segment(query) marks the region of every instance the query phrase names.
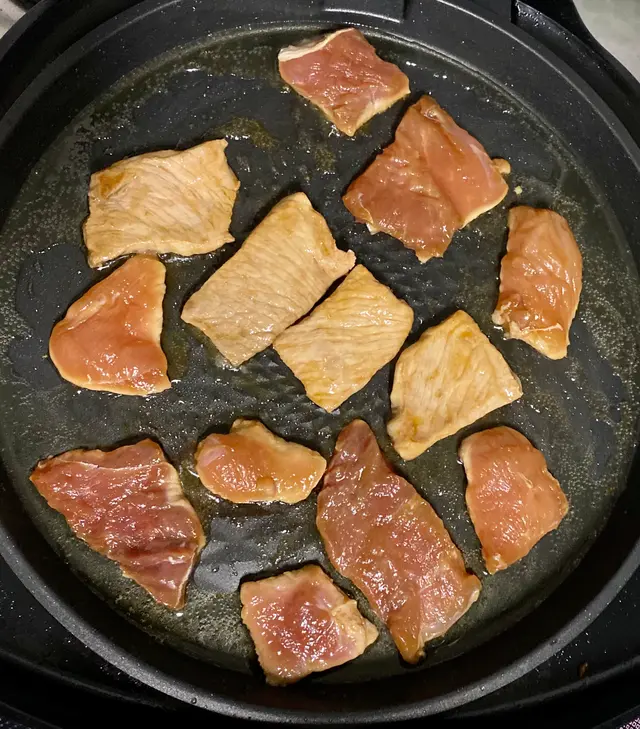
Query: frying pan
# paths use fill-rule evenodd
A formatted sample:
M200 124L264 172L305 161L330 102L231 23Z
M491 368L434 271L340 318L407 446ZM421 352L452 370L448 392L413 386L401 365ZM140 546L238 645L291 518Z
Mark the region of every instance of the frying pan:
M149 1L137 3L82 37L38 73L9 108L11 84L5 86L5 112L0 122L0 419L0 551L28 588L74 634L126 673L175 697L237 717L316 722L377 721L421 716L461 705L503 685L539 664L581 631L612 599L640 561L636 446L640 367L637 192L640 184L640 153L626 131L598 96L560 60L500 16L467 2L311 2ZM480 601L414 669L401 663L385 630L373 648L353 663L284 690L267 687L255 665L249 639L240 621L237 585L246 576L269 574L306 562L320 562L371 618L371 611L354 587L331 571L313 524L315 498L293 506L235 506L209 498L192 474L194 445L207 431L224 429L237 417L258 417L275 432L330 453L338 431L356 416L369 421L392 462L434 506L485 586ZM311 404L298 383L270 349L235 371L225 366L215 349L179 320L180 305L236 248L277 199L296 189L304 190L328 221L341 248L352 247L361 262L413 306L417 318L410 340L458 307L475 318L523 380L525 397L406 464L393 453L385 432L392 364L331 416ZM45 355L50 328L74 299L106 273L87 268L81 236L89 174L125 156L162 148L182 148L223 134L229 139L228 158L242 184L231 227L237 241L210 255L186 260L167 258L168 280L163 343L169 358L172 390L147 400L79 390L60 379ZM512 162L511 193L503 204L459 233L444 258L422 266L396 241L382 235L372 237L352 220L339 201L343 188L391 137L406 104L377 117L353 140L336 135L319 113L280 84L275 64L278 47L342 25L359 25L384 57L399 64L411 78L413 97L428 91L495 155ZM107 562L78 541L28 484L28 474L38 458L76 447L109 447L145 436L156 438L179 469L186 489L210 534L181 615L163 610ZM455 454L460 438L472 430L499 422L519 428L541 448L572 503L569 517L519 564L491 578L483 574L479 546L464 507L464 479ZM490 322L505 239L507 209L516 202L553 207L568 218L584 254L584 290L568 359L549 363L520 342L505 342Z

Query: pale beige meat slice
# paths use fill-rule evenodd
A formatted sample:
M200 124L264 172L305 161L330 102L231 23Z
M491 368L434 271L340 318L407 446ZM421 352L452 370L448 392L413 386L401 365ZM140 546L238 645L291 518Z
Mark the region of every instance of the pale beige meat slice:
M244 582L241 587L242 618L254 642L259 661L266 675L267 682L272 685L284 685L293 683L314 672L320 672L343 664L361 655L378 637L378 632L374 625L362 616L355 601L344 594L318 566L309 565L302 568L257 581Z
M306 499L321 478L326 468L326 461L319 453L299 444L287 441L275 435L257 420L238 419L233 424L229 434L212 433L199 444L196 454L196 467L198 475L204 486L217 495L236 503L267 502L277 501L293 503Z
M53 329L49 343L49 356L63 378L80 387L126 395L144 396L163 391L172 386L167 376L167 359L161 347L161 337L163 318L163 299L165 292L165 266L154 257L139 255L130 258L90 289L70 306L65 316Z
M498 350L494 347L470 316L462 311L457 311L440 324L425 331L417 342L402 353L396 366L391 397L392 417L388 424L388 432L398 453L407 460L414 459L439 440L451 435L492 411L516 400L523 394L520 382Z
M389 288L381 283L362 265L358 265L349 274L331 296L314 310L311 315L282 334L273 345L285 363L302 382L309 398L324 409L331 411L338 407L348 398L367 384L376 372L395 357L410 331L413 321L413 311L407 303L395 297Z
M526 556L542 537L558 527L568 510L568 502L558 482L549 472L543 454L531 444L525 436L510 428L502 426L475 433L461 443L460 454L467 477L466 503L480 542L487 569L492 574L507 567Z
M567 221L560 215L550 210L519 206L509 210L509 235L506 254L502 260L501 266L499 299L493 315L493 322L503 327L507 338L521 339L551 359L560 359L566 357L569 341L569 331L577 310L582 286L582 256Z
M182 319L202 330L232 365L237 366L272 344L276 337L311 309L332 283L350 270L355 262L355 254L338 249L324 218L314 210L305 193L295 193L280 201L251 233L237 253L210 277L208 281L184 305Z
M278 57L280 74L298 93L315 104L340 131L351 136L364 124L375 115L384 111L409 93L409 79L396 65L379 59L374 48L366 39L360 31L354 28L347 28L281 50Z
M90 265L96 267L122 255L147 252L170 253L186 256L211 252L234 239L228 231L239 182L227 162L225 152L227 140L213 140L183 151L167 150L139 155L121 161L92 175L89 194L89 216L84 224L84 237Z

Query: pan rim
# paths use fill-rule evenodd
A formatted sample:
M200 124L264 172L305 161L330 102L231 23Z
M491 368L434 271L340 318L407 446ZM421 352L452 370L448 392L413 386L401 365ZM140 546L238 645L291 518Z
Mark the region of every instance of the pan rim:
M468 703L521 677L557 652L587 627L611 601L631 576L640 563L640 538L601 591L579 614L556 633L552 640L506 666L500 673L438 697L383 710L369 711L345 711L338 714L320 714L311 711L274 708L214 695L199 689L198 705L235 717L292 722L301 719L311 723L346 723L358 721L377 722L393 719L409 719L447 710ZM197 692L185 682L172 678L170 687L162 676L163 672L116 645L99 630L75 612L69 600L60 596L55 588L51 587L16 546L0 517L0 552L17 576L43 606L69 631L92 648L97 654L130 675L135 675L154 688L188 702ZM111 26L109 35L127 24L137 21L149 11L172 5L181 0L149 0L118 15L82 38L71 46L30 84L0 122L0 144L20 120L22 112L29 107L31 94L40 83L44 88L70 65L77 61L90 48L105 39L105 26ZM460 5L453 0L438 0L444 4L489 23L522 44L563 75L606 121L635 165L640 169L640 151L627 131L609 108L581 78L543 46L522 31L478 9ZM44 0L42 13L54 6L53 0ZM353 16L353 24L363 25L362 15ZM391 34L395 25L390 24L383 29ZM10 40L15 43L20 34L15 34ZM4 49L0 42L0 61ZM335 13L335 19L344 15Z
M509 684L534 669L564 647L585 629L609 605L640 565L640 542L638 542L601 592L572 620L556 633L551 640L487 678L437 697L383 710L362 710L321 713L304 710L276 708L211 694L203 689L196 690L186 682L173 677L168 683L162 671L112 642L68 605L68 601L46 586L31 564L8 543L4 526L0 521L0 553L21 581L42 606L71 633L105 660L129 675L133 673L151 687L180 700L235 718L292 723L301 720L314 724L379 723L391 720L409 720L444 712L472 702Z
M640 147L613 111L586 81L565 62L540 42L512 23L478 6L471 7L460 0L436 0L439 5L443 5L476 19L496 29L535 55L555 72L563 77L597 112L613 132L629 157L640 173ZM70 66L77 62L89 51L118 31L142 19L147 15L182 2L182 0L143 0L101 24L72 44L29 83L0 120L0 146L5 142L8 136L19 123L23 114L31 104L31 97L46 88ZM374 30L383 29L387 35L397 35L398 23L378 16L372 16L377 25L366 23L368 16L356 11L343 10L339 11L325 11L325 15L312 18L258 22L252 25L286 24L290 25L326 21L327 26L345 24L337 20L332 24L331 20L345 17L350 19L353 25ZM36 8L23 16L0 40L0 65L10 47L14 46L35 20L56 6L56 0L42 0ZM318 13L317 7L306 0L286 0L306 6Z

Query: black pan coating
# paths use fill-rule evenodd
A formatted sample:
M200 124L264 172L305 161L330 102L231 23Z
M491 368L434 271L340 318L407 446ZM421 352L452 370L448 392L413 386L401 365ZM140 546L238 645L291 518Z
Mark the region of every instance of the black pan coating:
M212 663L242 671L254 670L250 640L240 621L237 587L243 576L270 573L308 561L320 562L351 595L358 591L332 572L314 527L315 497L295 506L232 505L212 498L193 476L193 451L198 440L213 430L226 430L236 417L257 417L278 434L316 448L329 457L337 432L356 416L370 422L389 458L441 515L470 567L484 579L481 599L440 644L429 647L425 665L445 661L494 636L534 609L573 569L601 529L623 488L636 441L639 371L638 278L625 236L608 198L572 146L515 95L472 68L418 46L375 32L368 33L383 57L398 64L410 77L413 97L372 120L353 140L338 134L317 110L284 86L276 73L277 49L309 35L313 29L273 30L267 35L248 31L179 49L130 74L89 104L60 134L32 170L0 234L0 244L7 253L0 277L0 397L3 409L0 443L5 468L33 520L66 562L119 611L152 634ZM226 366L211 344L178 318L184 300L225 260L280 197L301 188L326 218L340 247L354 249L360 261L413 307L416 317L410 341L458 307L472 315L522 379L525 396L406 464L392 450L385 430L392 364L331 416L309 402L301 386L272 350L264 351L236 371ZM223 135L230 141L226 156L242 184L231 227L237 241L210 255L181 260L166 256L168 286L163 343L169 358L173 389L145 400L81 390L60 379L46 355L49 330L74 299L104 274L87 268L81 234L89 174L126 156L163 148L182 148ZM27 479L39 458L77 447L109 447L146 436L155 438L180 470L187 491L210 534L183 612L174 614L158 606L116 568L72 536L63 519L48 508ZM343 207L339 197L353 177L391 137L402 112L422 93L430 93L494 155L511 160L510 193L502 204L457 234L444 258L420 265L412 252L385 235L371 236ZM484 573L478 544L464 506L464 477L455 453L461 437L475 429L501 423L518 428L541 449L572 503L568 518L521 563L490 578ZM522 342L505 342L490 320L496 298L499 260L505 249L507 208L518 203L554 208L568 219L584 255L584 287L567 360L551 363ZM357 681L416 670L402 664L384 628L380 640L357 661L312 680L326 683Z

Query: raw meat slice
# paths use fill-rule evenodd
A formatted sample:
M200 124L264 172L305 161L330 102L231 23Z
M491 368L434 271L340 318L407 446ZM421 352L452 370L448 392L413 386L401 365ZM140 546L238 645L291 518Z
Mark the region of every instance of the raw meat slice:
M524 557L544 535L558 527L568 510L568 502L557 480L549 473L544 456L521 434L510 428L502 426L475 433L461 443L460 454L468 479L466 500L470 515L482 546L483 555L488 571L492 574L509 566Z
M361 420L355 420L339 436L318 499L317 525L332 563L341 574L353 581L364 594L387 625L402 656L408 662L415 663L423 656L425 643L445 634L467 611L479 596L481 584L477 577L466 570L462 556L450 537L443 523L432 508L407 481L394 472L383 455L369 426Z
M203 485L215 494L236 503L267 502L276 501L295 503L306 499L322 477L326 467L326 461L319 453L296 443L287 441L275 435L257 420L238 419L233 423L230 434L210 434L199 444L196 454L196 468Z
M184 495L177 472L165 458L161 448L151 440L145 439L134 445L121 447L111 451L93 450L74 450L39 462L31 475L31 480L50 506L64 516L73 532L97 552L117 562L125 575L139 584L159 603L173 609L179 609L184 605L186 584L198 554L205 542L200 520Z
M394 296L390 289L381 283L362 265L358 265L348 275L331 296L314 310L311 315L279 336L273 346L285 363L303 383L308 396L315 403L329 411L338 407L348 398L367 384L376 372L395 357L410 331L413 321L413 311L409 305Z
M462 311L457 311L440 324L425 331L417 342L403 352L397 362L391 396L392 417L388 424L388 432L398 453L406 460L415 458L441 439L451 435L492 411L518 399L522 394L522 388L519 380L500 353L492 344L469 315Z
M163 318L162 306L165 289L165 266L154 257L140 255L131 258L94 286L70 306L64 318L54 326L49 343L49 355L63 378L80 387L129 395L144 396L166 390L172 386L167 376L167 361L160 343Z
M566 220L560 215L550 210L519 206L509 210L509 235L506 254L502 260L500 279L500 293L493 319L494 323L503 327L507 338L521 339L551 359L560 359L567 355L570 327L577 310L582 284L582 256Z
M348 28L280 50L278 58L280 75L294 90L317 106L340 131L351 136L364 124L374 116L386 110L409 93L409 79L396 65L384 61L377 56L374 48L356 28Z
M164 150L128 158L92 175L89 194L89 215L84 225L84 235L90 265L95 268L121 255L146 252L171 253L187 256L211 252L234 239L228 231L239 182L227 162L225 154L226 139L207 142L183 151Z
M366 223L372 233L382 231L402 241L406 247L413 249L421 262L443 255L455 231L498 204L506 195L508 188L502 176L511 169L505 160L491 160L480 143L464 130L429 96L424 96L409 108L398 126L394 140L349 187L343 199L345 205L358 221Z
M284 685L292 683L312 673L326 670L343 664L361 655L378 637L378 632L374 625L362 616L355 601L347 597L318 566L309 565L300 569L257 581L244 582L241 587L242 617L254 641L259 661L266 675L267 683L274 685Z
M237 366L272 344L277 336L311 309L332 283L351 269L356 261L353 253L339 250L323 217L315 211L305 193L296 193L280 201L248 237L238 252L209 278L207 282L185 304L181 318L203 331L232 365Z

